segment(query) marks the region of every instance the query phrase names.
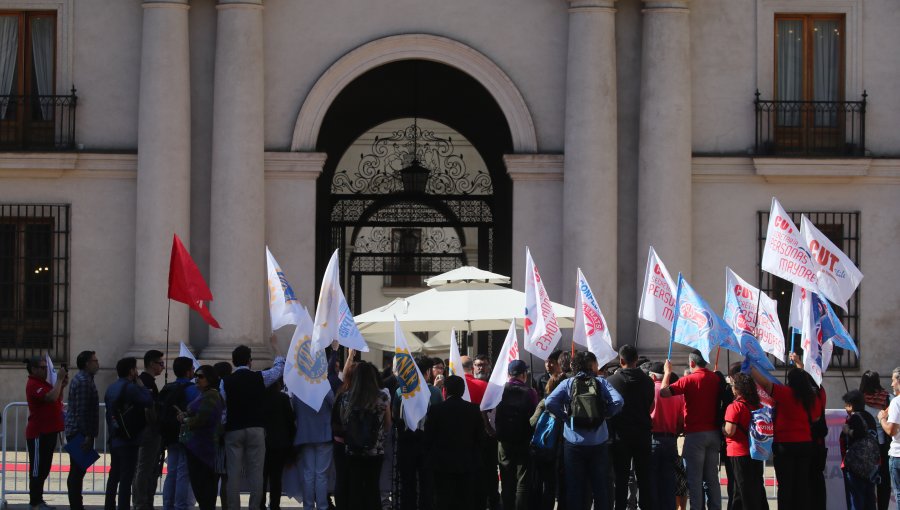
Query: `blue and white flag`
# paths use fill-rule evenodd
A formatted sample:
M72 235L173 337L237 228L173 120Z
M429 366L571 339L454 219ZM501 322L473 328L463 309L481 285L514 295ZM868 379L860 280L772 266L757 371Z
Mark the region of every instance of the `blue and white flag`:
M710 354L713 349L719 346L741 353L741 351L733 332L726 322L717 315L703 298L685 280L679 272L674 322L670 340L670 356L672 342L677 342L700 351L706 361L710 362Z
M395 316L395 347L394 368L396 372L402 400L401 406L402 416L408 429L414 431L420 428L421 422L427 413L431 394L424 378L410 352L409 347L399 323Z
M195 370L199 369L201 365L194 355L186 345L184 342L180 342L179 357L186 357L192 360L192 364L194 369Z
M777 313L777 302L743 280L729 268L726 268L726 299L723 319L732 329L741 347L741 354L747 357L749 353L760 368L770 370L775 368L765 355L766 351L784 361L784 339ZM744 337L750 337L753 339L745 342Z
M575 304L575 320L573 334L573 342L583 346L596 356L599 366L603 366L617 357L617 353L613 348L608 326L593 293L580 268L577 272L578 277Z
M463 378L464 384L464 393L462 397L464 401L471 402L471 399L467 383L465 379L464 371L462 367L462 363L457 342L456 330L452 328L450 336L450 344L449 367L451 374Z
M312 352L317 352L330 345L333 340L337 340L340 345L363 352L369 352L368 345L358 329L340 285L339 272L338 250L335 250L330 260L323 278L316 311L312 339Z
M803 350L803 367L812 377L818 385L821 385L823 369L822 354L822 347L824 342L821 322L817 320L817 315L812 297L815 293L811 293L807 295L809 299L802 300L801 304L802 326L800 333L800 345Z
M495 365L490 376L480 407L481 411L488 411L497 407L501 400L504 388L508 380L508 368L511 361L519 358L518 340L515 328L515 320L511 324Z
M815 315L814 320L820 325L824 342L832 341L835 347L839 347L853 352L859 357L859 352L855 342L840 320L827 300L820 293L810 293Z
M300 308L300 316L291 341L286 358L283 376L284 382L290 393L315 410L319 410L331 387L327 377L327 358L324 350L312 351L311 346L311 341L313 329L313 322L305 308Z
M298 325L301 319L302 308L291 286L279 265L268 248L266 246L267 272L267 283L272 332L288 324Z

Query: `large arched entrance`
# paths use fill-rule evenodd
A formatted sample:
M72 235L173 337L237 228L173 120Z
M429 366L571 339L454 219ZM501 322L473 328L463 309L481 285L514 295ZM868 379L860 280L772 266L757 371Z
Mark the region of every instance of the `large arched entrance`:
M335 98L322 120L316 150L328 156L317 186L317 279L321 278L332 251L340 250L342 283L354 313L414 290L426 277L468 264L508 275L511 269L511 184L501 156L513 152L512 136L503 112L489 92L476 80L454 67L426 60L403 60L371 69L348 84Z

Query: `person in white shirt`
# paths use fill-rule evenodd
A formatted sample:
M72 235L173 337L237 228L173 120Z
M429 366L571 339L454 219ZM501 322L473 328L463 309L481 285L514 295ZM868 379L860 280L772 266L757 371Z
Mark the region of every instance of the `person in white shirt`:
M887 435L891 437L891 442L889 450L889 467L890 477L897 501L900 501L900 397L900 366L892 371L891 385L894 395L894 397L890 403L887 410L883 410L878 413L878 417L879 423Z

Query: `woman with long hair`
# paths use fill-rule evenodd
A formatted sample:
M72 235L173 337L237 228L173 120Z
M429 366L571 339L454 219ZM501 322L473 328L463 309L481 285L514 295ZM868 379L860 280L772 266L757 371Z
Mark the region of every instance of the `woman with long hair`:
M196 382L200 395L187 404L187 408L178 414L178 418L182 423L181 443L185 445L191 487L201 510L213 510L216 506L218 478L216 466L220 438L223 432L222 417L225 408L225 404L219 392L219 375L212 365L203 365L195 372Z
M775 471L778 484L778 508L797 510L808 510L810 506L810 468L813 452L812 423L818 420L824 412L823 403L804 371L800 357L795 353L791 353L791 359L796 366L787 373L787 385L774 383L754 367L751 372L754 380L770 395L775 403L775 412L773 446Z
M564 481L562 474L562 449L559 447L552 458L532 457L534 468L530 473L532 477L531 496L535 497L532 507L541 510L551 510L557 507L556 501L559 500L559 510L565 509ZM544 389L544 395L550 395L564 377L562 373L551 374ZM534 428L545 409L545 399L542 399L538 404L533 415L530 419L531 428Z
M335 506L340 509L348 508L346 496L350 484L346 464L346 460L344 430L339 412L341 399L345 397L354 379L358 364L352 360L353 349L351 349L341 374L343 380L335 396L335 403L332 408L331 417L332 432L334 444L332 449L335 474L334 487L334 498Z
M751 413L762 407L756 385L751 376L745 373L737 372L731 376L732 382L731 389L735 398L725 411L724 433L726 440L726 451L734 478L733 505L744 510L759 510L767 507L763 477L763 462L752 459L750 455L750 443L749 432L752 422Z
M381 508L379 488L379 478L384 452L384 440L391 426L390 399L381 389L378 369L369 362L360 362L356 368L356 372L346 393L342 394L336 405L344 433L345 462L348 479L353 480L354 488L346 494L347 508L365 510L376 510Z
M879 372L868 370L863 373L860 381L859 390L863 394L865 402L865 410L873 416L877 416L879 412L887 409L891 399L891 395L881 386ZM882 481L876 487L877 510L886 510L890 504L891 488L888 464L889 458L888 454L891 440L884 432L881 426L877 428L881 459L881 464L878 471Z

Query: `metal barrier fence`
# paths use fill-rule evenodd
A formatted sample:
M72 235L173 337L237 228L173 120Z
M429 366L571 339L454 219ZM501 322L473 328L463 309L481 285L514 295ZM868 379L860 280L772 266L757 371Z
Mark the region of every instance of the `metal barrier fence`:
M24 429L28 413L27 402L11 402L2 411L2 433L0 437L2 444L2 461L0 465L0 508L6 508L8 495L27 495L29 490L29 461L24 436ZM101 428L100 435L94 442L100 457L94 465L89 468L84 478L83 495L104 495L109 465L107 425L105 418L105 404L101 401L99 410ZM64 433L60 433L52 463L52 470L45 483L44 494L67 494L66 480L68 471L68 455L63 450L65 443ZM156 495L162 495L162 478L157 483Z

